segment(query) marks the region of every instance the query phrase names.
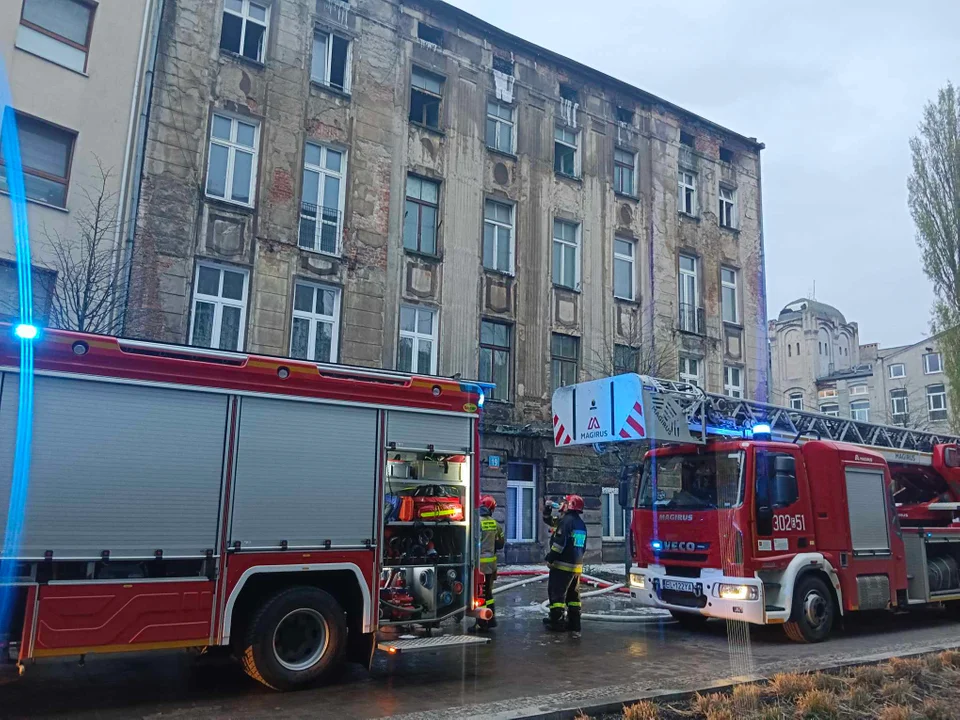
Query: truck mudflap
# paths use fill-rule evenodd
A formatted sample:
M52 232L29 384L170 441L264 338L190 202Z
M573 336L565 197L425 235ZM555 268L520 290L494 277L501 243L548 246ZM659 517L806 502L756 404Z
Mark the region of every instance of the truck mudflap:
M631 598L642 606L678 612L684 612L722 619L735 620L757 624L766 624L763 582L757 578L730 577L719 574L691 578L670 576L654 568L634 568L630 572L629 582Z

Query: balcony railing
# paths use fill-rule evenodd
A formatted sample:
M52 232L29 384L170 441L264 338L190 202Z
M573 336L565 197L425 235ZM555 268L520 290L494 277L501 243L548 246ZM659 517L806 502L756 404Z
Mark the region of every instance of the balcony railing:
M688 304L681 303L679 307L679 329L684 332L704 335L705 321L703 308Z
M329 254L338 254L339 248L339 241L342 213L336 208L322 207L305 202L301 204L299 235L299 247Z

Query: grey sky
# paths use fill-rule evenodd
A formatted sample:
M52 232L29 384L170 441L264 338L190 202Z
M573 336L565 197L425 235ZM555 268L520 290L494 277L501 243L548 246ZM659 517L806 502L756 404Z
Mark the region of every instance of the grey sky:
M915 342L928 332L932 292L922 270L906 199L906 179L910 166L908 138L915 133L924 103L949 79L960 84L960 0L814 0L786 2L775 0L620 0L451 0L453 4L514 34L613 75L766 144L763 156L763 194L769 314L774 317L787 302L808 294L816 280L816 298L834 305L860 326L860 341L887 345Z

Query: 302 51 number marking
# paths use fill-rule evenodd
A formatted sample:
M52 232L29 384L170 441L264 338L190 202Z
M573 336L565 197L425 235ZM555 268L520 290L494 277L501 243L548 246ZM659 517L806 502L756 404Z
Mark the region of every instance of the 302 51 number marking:
M801 514L791 515L784 514L774 515L773 522L773 527L775 532L806 531L805 520L805 516Z

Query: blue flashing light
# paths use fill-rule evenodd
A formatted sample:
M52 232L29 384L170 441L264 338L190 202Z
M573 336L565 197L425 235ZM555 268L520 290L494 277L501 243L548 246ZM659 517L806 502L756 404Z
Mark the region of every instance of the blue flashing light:
M770 424L758 424L754 426L752 431L754 436L761 435L771 436L772 430Z
M13 333L19 338L25 340L33 340L37 338L39 334L38 328L34 325L25 323L21 323L16 326Z
M480 394L479 392L478 402L477 404L479 408L483 408L485 401L485 394L481 388Z
M651 543L651 548L656 552L662 550L663 545L662 541L658 540L652 540Z

